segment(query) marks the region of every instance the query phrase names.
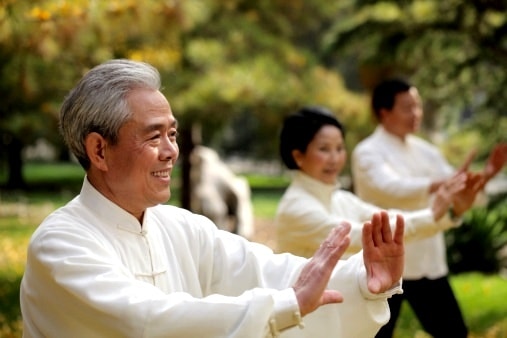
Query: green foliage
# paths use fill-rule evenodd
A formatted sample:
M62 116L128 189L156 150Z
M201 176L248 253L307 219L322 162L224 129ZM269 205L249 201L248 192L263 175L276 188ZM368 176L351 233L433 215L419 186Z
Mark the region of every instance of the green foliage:
M40 0L36 1L4 1L0 6L0 95L3 104L0 108L0 133L8 136L23 146L29 145L39 137L45 137L63 151L63 146L57 132L57 118L59 106L66 93L89 68L109 58L127 58L150 62L161 71L164 90L183 129L192 124L204 125L203 139L220 146L223 138L221 131L240 114L249 114L252 128L250 144L244 144L254 156L268 158L276 155L276 136L283 116L304 104L323 104L337 112L345 120L355 125L367 112L363 95L350 94L336 70L321 64L316 56L321 35L334 20L343 5L325 0L255 1L235 0L135 1ZM8 147L3 135L0 140L6 144L0 149L19 153L21 148ZM236 128L230 128L233 138L242 133ZM7 161L9 171L22 170Z
M506 251L507 245L507 194L503 194L495 197L484 207L476 207L465 214L462 226L447 232L446 235L449 267L452 272L480 271L488 273L495 273L499 271L503 268L507 268L507 255Z
M477 142L480 156L484 156L486 149L499 140L505 140L505 134L497 125L505 125L507 98L503 93L507 83L507 74L505 70L507 63L507 3L503 1L479 1L453 0L449 1L427 0L390 0L384 1L357 0L348 2L350 6L342 14L342 20L336 20L326 35L322 49L326 58L349 56L354 59L363 87L369 89L384 77L396 75L408 76L419 88L425 104L425 125L431 133L435 130L454 133L458 127L462 133L471 129L477 129L482 133L481 142Z

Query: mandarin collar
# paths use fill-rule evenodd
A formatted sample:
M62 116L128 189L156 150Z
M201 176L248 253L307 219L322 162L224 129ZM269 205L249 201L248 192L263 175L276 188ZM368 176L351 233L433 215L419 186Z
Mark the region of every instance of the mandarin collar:
M405 141L402 140L397 136L387 131L382 125L378 125L376 128L374 133L378 135L383 139L390 144L395 145L399 147L406 147L408 143L409 143L413 136L410 134L406 135L405 140Z
M142 227L137 218L107 198L94 188L85 175L85 177L79 197L83 204L93 213L102 220L103 220L105 225L134 233L146 233L148 229L147 228L149 222L145 222L148 218L149 209L145 210Z
M330 207L331 197L333 193L341 187L339 182L335 184L328 184L320 181L308 175L300 170L295 170L292 172L293 178L292 183L293 181L294 185L299 186L306 190L315 197L323 204Z

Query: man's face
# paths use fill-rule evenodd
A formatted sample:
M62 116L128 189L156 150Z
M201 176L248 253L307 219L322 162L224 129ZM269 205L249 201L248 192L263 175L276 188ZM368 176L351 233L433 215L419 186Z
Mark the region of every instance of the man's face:
M381 122L385 129L391 133L404 139L409 134L416 132L419 128L423 115L422 104L417 88L413 87L408 91L399 93L395 96L395 100L392 110L383 109L381 112Z
M108 187L108 197L127 211L140 218L146 208L165 202L170 198L170 183L172 170L179 154L179 149L176 141L177 131L177 124L167 100L159 91L140 89L131 92L127 97L132 114L132 118L120 128L118 142L115 146L108 144L106 150L107 171L105 175L105 180Z

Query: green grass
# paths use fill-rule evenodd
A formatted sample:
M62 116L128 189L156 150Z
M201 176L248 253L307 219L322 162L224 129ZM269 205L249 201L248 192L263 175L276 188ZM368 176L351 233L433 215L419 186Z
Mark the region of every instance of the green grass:
M470 330L470 338L503 338L507 337L507 279L498 275L488 275L477 272L451 275L451 284L454 290L467 324ZM425 334L411 309L405 301L402 307L401 313L395 333L395 338L416 337L421 338L431 337Z
M252 190L278 190L283 189L289 185L290 179L288 175L283 175L269 176L263 175L249 174L245 175L246 179L247 179Z
M28 182L35 183L56 183L61 184L61 182L72 182L81 181L85 174L83 169L79 164L67 162L63 163L53 162L42 162L38 163L28 163L24 166L24 170L23 172Z
M32 164L26 167L27 181L35 187L51 186L50 190L39 189L23 192L0 192L0 273L0 337L21 337L21 322L19 303L19 286L26 258L26 248L30 236L42 219L53 210L69 201L79 191L84 173L78 165L45 164ZM470 338L507 338L507 280L497 275L487 275L479 273L467 273L451 277L451 282L471 332ZM288 182L287 176L270 177L246 176L252 186L252 195L255 217L269 219L274 217L278 201ZM428 337L424 332L408 306L404 304L397 327L395 338L424 338ZM180 190L174 186L171 203L177 202ZM57 186L64 187L58 190L52 189Z
M454 280L452 284L459 296L459 301L464 304L464 310L471 326L480 331L483 331L494 325L497 321L502 319L507 329L507 309L506 305L507 295L507 280L497 275L491 275L486 277L478 273L470 273L465 275L460 279ZM499 317L497 314L503 314Z
M278 190L272 191L260 191L256 192L255 189L252 194L252 201L255 217L260 217L269 219L273 219L275 215L278 201L279 201L282 191Z

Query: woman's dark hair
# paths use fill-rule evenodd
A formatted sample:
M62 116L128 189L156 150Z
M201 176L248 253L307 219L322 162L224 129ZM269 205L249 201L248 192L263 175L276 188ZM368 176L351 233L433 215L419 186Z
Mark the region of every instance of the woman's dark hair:
M343 126L333 114L331 111L323 107L316 106L310 107L311 106L302 108L285 118L280 135L280 147L279 149L282 160L288 169L298 169L298 165L296 164L292 155L292 150L298 150L305 153L308 145L313 139L316 133L325 125L331 125L337 127L341 132L343 137L345 137L345 130Z
M372 95L371 104L372 110L377 120L380 120L380 110L385 109L391 110L394 106L395 100L396 95L400 93L407 92L414 86L407 81L401 78L391 78L393 79L388 79L381 82L374 88Z

